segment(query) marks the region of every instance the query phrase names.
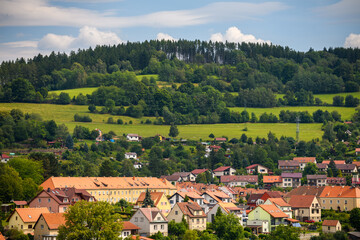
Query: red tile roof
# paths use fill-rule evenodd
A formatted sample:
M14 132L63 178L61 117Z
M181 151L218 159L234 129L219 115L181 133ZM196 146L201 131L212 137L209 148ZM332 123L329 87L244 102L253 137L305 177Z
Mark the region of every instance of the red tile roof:
M316 157L294 157L293 160L298 161L300 163L306 163L310 162L315 163L316 159Z
M269 169L259 164L253 164L245 168L248 169L252 169L258 166L260 166L264 168Z
M277 218L288 218L288 215L283 212L278 208L274 205L265 205L263 204L258 206L260 207L270 214L272 217Z
M129 221L124 221L123 224L123 230L137 230L141 228L137 226Z
M345 164L345 160L334 160L334 163L337 164ZM325 160L321 162L324 164L330 164L330 160Z
M258 181L258 176L256 175L223 175L225 176L220 176L220 181L221 183L238 182L244 182L257 183Z
M195 175L197 175L205 172L209 170L207 169L196 169L191 172L191 173Z
M161 199L164 194L163 192L150 192L151 198L154 201L154 205L157 206ZM142 192L138 198L136 204L137 205L141 205L143 202L145 198L146 194L146 192Z
M263 183L281 183L282 181L282 180L281 176L263 176Z
M323 197L335 198L333 197L342 198L340 197L349 198L360 198L360 188L354 188L350 186L326 186L320 195L320 197L325 198Z
M27 205L27 202L25 201L14 201L12 202L19 206L26 205Z
M230 166L223 166L218 168L214 170L212 171L214 172L221 172L226 170L232 167Z
M202 208L197 203L193 202L178 202L177 204L179 207L182 213L187 216L192 217L206 217L206 215ZM202 215L195 215L194 216L193 211L200 211L200 214Z
M16 211L24 223L34 222L34 223L38 220L39 216L43 213L49 213L49 212L48 208L15 208L15 213Z
M133 235L132 234L131 239L136 240L154 240L154 239L141 236L137 236Z
M338 224L339 220L324 220L322 224L322 226L336 226Z
M50 230L54 230L59 228L60 225L65 225L66 222L65 217L63 213L42 213L42 215Z
M285 201L283 198L269 198L266 200L268 200L274 204L275 204L281 207L285 207L292 206L286 202Z
M0 240L6 240L4 236L3 236L1 232L0 233Z
M314 195L292 195L288 203L290 204L292 208L309 208L311 205L315 197Z

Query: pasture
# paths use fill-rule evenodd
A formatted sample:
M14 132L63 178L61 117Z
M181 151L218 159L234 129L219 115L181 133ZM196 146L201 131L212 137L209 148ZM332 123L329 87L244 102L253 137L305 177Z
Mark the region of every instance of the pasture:
M323 103L332 104L333 102L333 97L337 96L341 96L345 99L347 95L353 95L355 97L360 99L360 92L347 92L349 93L344 93L326 94L314 94L314 99L317 98L319 98ZM286 95L284 94L276 94L277 99L282 98Z
M155 117L145 117L138 119L122 116L114 116L107 114L93 114L88 112L88 106L70 105L36 104L26 103L0 103L0 111L9 111L15 108L20 109L25 113L38 113L45 120L54 120L59 124L65 124L71 133L76 125L81 125L93 129L98 128L105 132L113 131L118 135L130 133L136 133L146 137L153 136L157 134L168 136L169 130L169 126L163 125L154 125L140 124L147 119L155 120ZM296 134L296 123L279 123L275 124L267 123L243 123L241 124L207 124L179 125L178 128L180 133L177 138L192 139L192 140L207 139L211 132L217 137L225 136L229 138L239 138L244 133L249 137L256 138L257 136L262 137L267 137L269 130L278 137L285 136L290 136L295 138ZM321 138L322 134L321 127L322 124L300 124L300 140L309 140L316 138ZM90 123L73 122L73 117L76 113L89 115L94 120ZM120 118L125 122L132 120L133 124L122 125L105 123L109 117L113 117L115 121ZM272 109L258 109L259 112L270 111ZM242 131L246 126L249 131ZM239 108L239 111L244 110ZM249 113L252 110L248 109Z
M60 90L50 91L49 90L48 95L55 94L59 95L61 92L68 93L71 99L72 98L78 96L81 92L83 95L87 95L87 94L91 95L98 87L92 87L88 88L84 88L72 89Z

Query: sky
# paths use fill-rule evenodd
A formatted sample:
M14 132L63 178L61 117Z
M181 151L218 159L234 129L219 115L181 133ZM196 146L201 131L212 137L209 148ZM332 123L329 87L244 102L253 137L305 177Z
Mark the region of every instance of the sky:
M192 40L265 43L286 46L298 51L306 51L310 49L321 50L325 47L360 47L360 0L281 0L275 1L253 0L229 1L225 2L213 0L156 0L0 0L0 62L22 58L28 59L39 54L48 54L53 51L70 53L79 49L85 49L99 45L110 45L129 42L140 42L158 39L174 40L183 39Z

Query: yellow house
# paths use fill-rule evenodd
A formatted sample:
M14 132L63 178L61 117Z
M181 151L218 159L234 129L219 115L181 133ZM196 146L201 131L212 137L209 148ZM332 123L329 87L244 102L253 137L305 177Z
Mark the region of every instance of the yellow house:
M24 234L28 234L28 233L32 234L34 231L34 225L42 213L50 213L48 209L49 208L16 208L13 213L9 216L8 220L9 224L8 227L11 229L17 229L23 231Z
M322 229L323 233L335 233L342 230L342 227L339 220L324 220L322 224Z
M319 197L320 201L320 203L323 209L330 209L342 211L350 211L355 208L360 208L360 188L358 187L344 186L325 186Z
M154 203L154 206L158 208L162 214L166 217L169 213L171 210L171 206L169 201L163 192L151 192L150 194L152 199ZM139 197L135 205L142 207L143 202L145 198L146 192L142 192Z
M58 233L59 226L64 225L66 223L64 214L62 213L44 213L40 215L40 216L34 227L34 240L56 240Z
M166 195L173 195L178 189L165 179L161 179L153 177L51 177L41 184L44 189L65 188L74 187L77 189L84 189L97 199L97 201L106 201L114 204L122 199L135 204L141 193L146 192L147 189L152 192L162 192Z
M189 226L190 231L191 230L197 230L201 231L206 230L207 217L201 206L194 202L179 202L177 203L176 203L168 216L168 220L170 221L174 220L176 222L181 222L183 218L185 219Z

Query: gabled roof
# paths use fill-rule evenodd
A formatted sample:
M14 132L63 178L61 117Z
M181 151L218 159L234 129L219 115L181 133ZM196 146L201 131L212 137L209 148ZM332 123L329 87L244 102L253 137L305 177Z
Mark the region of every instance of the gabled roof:
M299 166L299 162L298 161L290 160L278 160L278 163L279 167L297 167Z
M356 165L354 164L336 164L336 168L342 170L354 170L356 167Z
M209 170L207 169L196 169L191 172L191 173L195 175L197 175L205 172Z
M187 196L191 199L202 199L204 198L195 192L189 192L179 191L176 193L174 194L178 194L182 197L185 198L185 196Z
M316 186L300 186L296 188L295 188L285 195L285 198L289 198L293 195L313 195L319 197L322 191L324 190L325 186L318 187Z
M307 175L307 179L327 179L327 175Z
M269 168L263 166L259 164L253 164L245 168L248 169L252 169L258 166L260 166L267 169Z
M142 229L129 221L124 221L123 223L123 227L122 231L127 230L135 230Z
M325 197L334 198L356 198L360 198L360 188L356 187L356 188L349 186L326 186L320 195L321 198L327 198Z
M220 181L221 183L236 182L248 182L257 183L258 181L258 175L223 175L225 176L220 176Z
M6 159L11 158L6 154L1 154L1 158L4 159L5 158Z
M16 211L24 223L36 222L41 214L44 213L50 213L48 209L49 208L15 208L15 210L8 219L9 219Z
M207 191L202 194L202 195L206 194L210 196L212 198L218 202L222 202L222 199L228 199L231 197L226 194L220 191Z
M334 163L337 164L345 164L345 160L334 160ZM326 165L330 164L330 160L325 160L321 162L324 164L328 164Z
M281 198L281 194L280 196L279 192L271 191L267 192L265 192L261 198L261 199L265 201L269 198Z
M302 178L302 173L282 173L281 176L283 178Z
M131 239L136 240L154 240L154 239L141 236L136 235L132 235L131 238Z
M214 172L221 172L227 170L231 168L231 166L223 166L218 168L214 170L212 171Z
M288 215L286 214L277 207L274 205L266 205L262 204L262 205L257 206L260 207L272 216L272 217L277 218L288 218Z
M311 205L315 197L314 195L304 195L306 196L300 195L294 195L290 197L289 203L292 208L307 208L311 207Z
M227 139L225 138L215 138L215 141L227 141Z
M27 204L27 202L25 201L13 201L14 204L18 206L28 205Z
M137 134L127 134L127 136L132 137L139 137L139 135Z
M316 157L294 157L293 160L298 161L300 163L306 163L310 162L315 163L316 159Z
M233 203L231 203L219 202L218 204L226 213L230 213L231 211L240 210L242 210Z
M41 214L44 218L44 219L50 230L54 230L58 229L60 225L65 225L66 222L65 217L63 213L43 213Z
M354 164L358 167L360 167L360 161L353 161L352 164Z
M248 200L248 204L256 204L256 202L259 198L260 200L263 195L264 194L251 194Z
M275 204L281 207L287 207L292 206L286 202L285 201L283 198L269 198L266 200L268 200L274 204Z
M263 176L263 183L281 183L282 181L282 180L281 176Z
M323 220L322 226L336 226L338 224L339 220Z
M195 202L178 202L177 205L178 205L180 209L183 214L188 216L191 217L206 217L206 215L202 208ZM202 215L193 215L194 211L200 211L200 214Z
M135 152L126 152L125 155L137 155L137 153Z
M328 167L328 165L323 163L317 163L316 166L320 169L324 169Z
M163 217L164 221L168 221L157 207L152 207L154 208L139 208L138 211L141 211L143 215L147 218L149 222L153 222L155 220L154 218L159 214Z
M161 199L164 194L163 192L150 192L151 199L154 201L154 205L157 206ZM145 198L146 194L146 192L142 192L138 198L136 204L137 205L138 205L142 204Z
M173 174L169 176L168 176L163 177L169 181L177 181L179 178L183 177L187 177L193 173L190 172L177 172L173 173Z

